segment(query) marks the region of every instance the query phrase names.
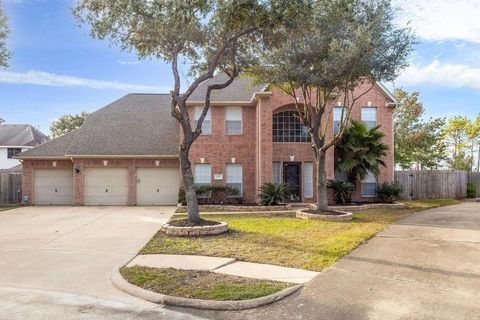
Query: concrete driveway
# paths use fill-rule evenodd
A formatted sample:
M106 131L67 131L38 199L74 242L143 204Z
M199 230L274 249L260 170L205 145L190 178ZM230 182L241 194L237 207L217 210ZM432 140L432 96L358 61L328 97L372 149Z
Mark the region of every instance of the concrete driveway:
M109 279L111 270L128 262L138 251L171 216L175 208L171 207L26 207L0 212L0 319L46 319L61 318L59 314L68 314L68 319L189 319L194 317L185 316L139 300L119 291L112 286Z
M326 270L306 285L304 289L295 295L273 304L262 308L240 312L190 312L211 319L289 319L356 319L480 319L480 203L471 202L417 213L384 230L352 252L332 267Z

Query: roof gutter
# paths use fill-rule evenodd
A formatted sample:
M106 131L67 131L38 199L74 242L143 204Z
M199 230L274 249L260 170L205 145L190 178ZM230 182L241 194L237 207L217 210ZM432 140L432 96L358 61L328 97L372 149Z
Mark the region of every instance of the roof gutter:
M92 159L92 158L96 159L100 158L104 159L108 159L129 158L133 158L137 159L141 158L156 159L178 159L180 155L66 155L66 157L82 159L88 159L86 158Z
M21 160L63 160L67 159L68 161L68 157L64 156L15 156L14 159Z

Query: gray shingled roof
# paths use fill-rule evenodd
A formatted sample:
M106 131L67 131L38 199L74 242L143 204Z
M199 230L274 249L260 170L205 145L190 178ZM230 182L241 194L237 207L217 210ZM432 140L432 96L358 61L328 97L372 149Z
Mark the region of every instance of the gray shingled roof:
M35 146L46 142L49 138L37 129L30 125L4 124L0 126L0 146Z
M72 132L48 142L38 147L22 152L20 157L34 156L43 157L47 156L84 155L178 155L179 131L179 126L176 120L170 116L170 96L166 94L130 94L89 115L82 127Z
M261 92L265 85L261 84L256 84L252 78L244 77L241 76L236 79L226 89L212 91L211 100L220 102L225 101L233 101L250 102L255 92ZM204 101L207 88L209 84L225 83L229 79L225 73L219 73L213 78L201 83L197 89L192 94L187 101Z

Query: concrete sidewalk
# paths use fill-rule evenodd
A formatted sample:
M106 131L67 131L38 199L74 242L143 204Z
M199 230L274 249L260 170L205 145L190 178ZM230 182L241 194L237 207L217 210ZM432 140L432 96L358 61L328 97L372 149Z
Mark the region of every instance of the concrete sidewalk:
M258 279L263 279L301 284L309 281L320 273L301 269L284 267L266 264L253 263L237 261L231 258L226 258L186 255L150 254L152 255L139 255L129 262L128 266L132 266L136 265L155 268L172 268L188 270L206 270L218 273Z

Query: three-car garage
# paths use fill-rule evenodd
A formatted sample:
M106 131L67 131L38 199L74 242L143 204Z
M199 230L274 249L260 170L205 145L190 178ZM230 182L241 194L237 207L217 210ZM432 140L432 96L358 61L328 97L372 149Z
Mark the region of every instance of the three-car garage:
M33 190L32 205L70 205L105 206L115 205L122 206L131 205L148 206L175 205L180 184L180 175L178 167L169 166L165 167L139 167L132 169L125 167L87 167L76 171L73 167L61 168L32 168ZM77 179L83 183L74 184L76 174L82 175ZM74 193L83 195L75 199ZM82 192L76 191L75 187L82 188Z

